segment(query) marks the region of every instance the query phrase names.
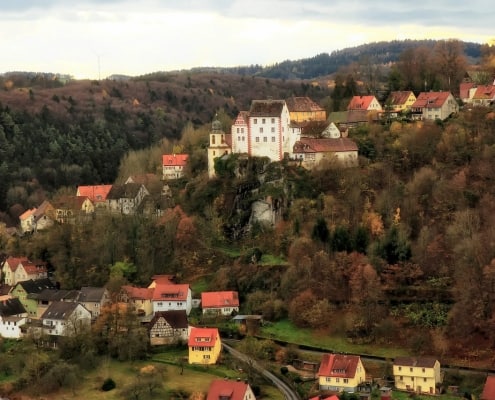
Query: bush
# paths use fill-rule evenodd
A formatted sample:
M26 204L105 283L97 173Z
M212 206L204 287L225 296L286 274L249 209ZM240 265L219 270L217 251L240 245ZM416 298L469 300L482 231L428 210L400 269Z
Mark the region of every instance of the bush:
M101 389L103 391L108 391L113 390L116 386L116 384L112 378L107 378L103 383Z
M282 366L280 369L281 374L284 375L288 374L289 371L287 367L286 366Z

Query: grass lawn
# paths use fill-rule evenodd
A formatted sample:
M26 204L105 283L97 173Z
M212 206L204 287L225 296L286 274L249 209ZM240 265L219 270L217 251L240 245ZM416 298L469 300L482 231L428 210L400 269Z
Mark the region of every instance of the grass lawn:
M284 259L280 257L269 254L263 254L259 263L259 264L264 265L287 265L287 261Z
M392 358L399 356L409 355L405 349L372 344L353 344L344 338L330 335L309 329L297 328L289 320L282 320L266 326L261 329L261 335L269 339L277 339L291 343L307 345L318 347L329 351L371 355Z

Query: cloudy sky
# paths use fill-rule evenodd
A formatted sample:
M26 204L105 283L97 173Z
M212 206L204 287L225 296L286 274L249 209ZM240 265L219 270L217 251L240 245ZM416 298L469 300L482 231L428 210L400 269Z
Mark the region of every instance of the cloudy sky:
M0 73L15 70L72 74L77 78L103 78L112 74L140 75L152 72L204 66L231 66L255 64L267 65L289 59L294 60L371 42L408 39L446 39L453 38L485 44L495 38L492 0L407 0L132 0L0 0Z

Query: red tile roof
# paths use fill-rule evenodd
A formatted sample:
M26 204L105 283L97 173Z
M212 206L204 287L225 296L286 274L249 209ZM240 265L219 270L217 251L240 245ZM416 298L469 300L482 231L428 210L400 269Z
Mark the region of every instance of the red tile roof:
M243 400L246 393L249 387L248 383L240 381L235 381L219 379L216 379L211 382L208 392L206 400Z
M476 84L475 84L471 82L464 82L460 84L460 97L461 99L465 99L469 98L469 90L472 88L476 87Z
M495 98L495 86L491 85L482 85L477 87L476 91L473 96L473 99L480 100L491 100Z
M417 97L416 101L412 104L411 108L441 108L442 106L447 100L451 94L450 92L421 92Z
M79 186L77 190L77 196L85 196L89 198L93 202L102 202L106 200L108 194L112 187L112 185L94 185L90 186Z
M332 377L355 378L356 370L360 360L359 356L352 355L332 354L324 354L322 360L318 374L320 376L328 377Z
M36 275L41 273L46 275L47 271L46 266L42 264L36 264L29 261L25 263L23 262L22 264L24 269L28 275Z
M175 279L176 279L174 275L164 274L160 274L162 275L156 275L152 276L151 280L152 279L154 283L159 284L159 283L166 284L175 284Z
M154 301L165 300L182 301L186 301L188 297L189 289L189 284L165 284L157 282L154 289L153 298Z
M36 210L36 208L34 208L32 209L26 210L24 213L19 216L20 221L21 220L24 220L28 218L34 214Z
M234 122L234 125L247 125L248 121L249 114L248 111L240 111L236 118Z
M125 291L129 299L136 300L152 300L153 296L154 290L153 288L142 288L130 286L126 285L127 286L122 286L122 290Z
M217 338L219 338L219 332L217 328L192 328L189 337L188 342L188 346L214 347L216 343Z
M28 258L26 257L8 257L6 261L5 262L11 270L13 272L15 272L16 271L18 266L22 263L28 263L30 262Z
M486 379L482 394L480 396L480 400L495 400L495 376L493 375L488 375Z
M186 165L188 157L188 154L164 154L162 157L162 165L165 166L180 166L184 167Z
M201 295L201 304L202 308L211 308L234 307L239 307L239 303L238 292L234 291L218 291L216 292L203 292Z
M367 110L371 103L375 97L376 96L354 96L351 100L349 104L347 109L350 110Z
M345 137L339 138L324 138L320 139L312 138L302 138L294 144L293 149L294 153L307 153L330 152L337 152L358 151L357 144L349 138Z

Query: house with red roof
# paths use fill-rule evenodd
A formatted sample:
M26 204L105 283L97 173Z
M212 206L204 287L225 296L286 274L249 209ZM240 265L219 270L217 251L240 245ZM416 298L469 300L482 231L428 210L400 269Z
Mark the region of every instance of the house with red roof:
M494 104L495 100L495 85L478 85L471 99L471 104L474 106L481 106L488 107Z
M24 257L8 257L1 266L1 277L5 284L12 286L16 285L19 282L47 278L47 269L45 263L41 262L31 262L28 258L23 256Z
M182 178L184 174L184 169L187 163L188 158L188 154L163 154L162 157L162 164L163 180L172 180Z
M234 291L219 291L215 292L201 292L201 305L203 314L210 314L227 316L231 316L235 311L235 313L239 312L239 299L238 292Z
M308 169L312 169L323 161L336 162L344 166L357 166L358 162L358 148L356 143L351 139L347 137L331 138L313 138L303 137L293 145L293 158L299 161L304 168Z
M342 354L324 354L319 368L318 375L319 388L321 391L344 392L356 392L359 385L365 383L366 379L365 369L359 356Z
M88 185L86 186L79 186L77 189L76 196L81 196L89 198L95 207L104 206L107 196L111 189L113 185Z
M216 363L221 353L221 341L218 329L216 328L200 328L192 327L189 334L188 345L189 353L188 360L189 364L198 364L207 365Z
M361 111L382 111L382 106L378 101L375 96L369 95L364 96L353 96L347 108L348 111L354 111L352 110Z
M27 210L19 216L20 224L20 228L22 233L30 233L34 231L34 214L36 210L36 208L32 208Z
M417 120L444 120L448 118L459 111L459 105L451 92L421 92L417 97L416 101L411 105L412 119Z
M485 384L484 385L483 390L480 396L480 400L495 400L495 375L488 375L486 378Z
M437 359L430 357L398 357L394 359L393 368L393 372L395 383L395 387L400 390L410 391L418 393L431 394L436 394L436 388L441 382L441 376L440 363Z
M126 285L121 287L119 295L119 301L128 304L133 311L139 316L144 318L153 316L153 298L154 288L143 288Z
M211 382L207 395L206 400L257 400L250 386L247 382L222 379L216 379Z
M153 307L153 312L155 313L163 311L178 310L185 310L188 316L192 308L192 293L189 284L173 284L156 282L153 293L152 303Z

